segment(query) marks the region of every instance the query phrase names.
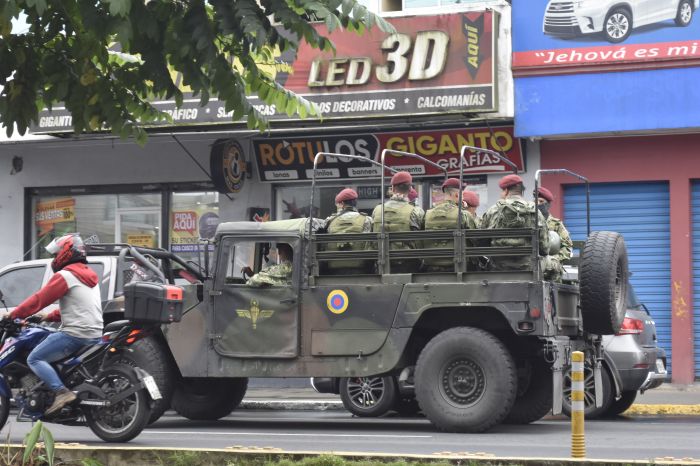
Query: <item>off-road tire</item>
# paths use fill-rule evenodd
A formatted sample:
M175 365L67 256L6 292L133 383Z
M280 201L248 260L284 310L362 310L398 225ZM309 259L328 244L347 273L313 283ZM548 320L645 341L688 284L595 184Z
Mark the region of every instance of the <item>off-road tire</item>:
M127 442L139 435L148 423L151 412L148 395L146 389L142 389L130 395L126 400L120 401L109 407L85 407L84 412L86 423L95 435L107 442L115 442L120 443ZM115 376L123 381L128 379L131 385L137 385L139 381L131 366L120 364L114 364L108 366L95 377L97 385L103 389L101 382ZM117 415L125 416L127 410L122 406L135 406L135 414L129 423L125 426L105 426L105 419L100 415L102 411L113 411ZM111 414L104 416L108 419L114 420L116 415Z
M580 296L584 330L588 332L601 335L614 334L620 329L625 315L625 305L628 283L628 258L624 239L618 232L598 231L592 233L586 241L582 254L579 270Z
M386 413L394 407L398 397L398 390L394 376L386 375L388 376L364 377L357 377L341 378L339 386L340 397L346 410L359 417L377 417ZM363 387L362 392L358 392L358 385L363 385L367 384L366 391ZM371 398L376 395L376 400Z
M613 392L613 383L610 375L605 367L601 367L602 389L603 402L601 408L595 407L595 389L593 372L589 364L584 365L584 414L586 419L597 419L605 415L608 411L614 397ZM564 383L564 394L562 407L562 411L565 415L570 417L571 412L570 389L571 391L570 367L565 368Z
M133 352L124 352L120 357L117 362L123 364L127 364L131 366L137 366L149 373L154 379L161 393L162 398L153 402L151 409L151 415L149 420L149 424L154 422L159 419L170 406L176 382L179 376L173 363L171 356L157 336L153 335L135 342L132 347Z
M627 8L618 7L609 12L606 16L603 25L603 35L608 42L613 43L620 43L627 39L633 30L633 18L631 13ZM616 37L610 34L608 30L609 22L613 17L618 18L625 17L627 25L626 30L622 36Z
M178 383L172 398L171 406L180 415L191 420L216 420L224 417L231 413L241 402L246 393L248 382L248 378L184 378Z
M607 416L616 416L621 414L631 407L635 400L637 395L637 391L623 391L620 398L617 400L612 400L611 404L605 414Z
M679 4L676 17L674 21L677 26L682 27L687 27L692 21L694 14L692 1L688 0L681 0Z
M518 377L518 389L515 401L510 412L503 422L507 424L528 424L540 420L551 411L553 394L552 373L550 365L541 359L535 359L537 360L527 361L527 367L522 375Z
M10 403L9 398L4 396L0 396L0 429L2 429L7 421L10 411Z
M483 432L501 422L511 410L517 392L517 376L513 359L503 343L490 333L480 329L469 327L458 327L444 331L431 339L419 355L414 378L416 397L424 414L439 430L449 432Z

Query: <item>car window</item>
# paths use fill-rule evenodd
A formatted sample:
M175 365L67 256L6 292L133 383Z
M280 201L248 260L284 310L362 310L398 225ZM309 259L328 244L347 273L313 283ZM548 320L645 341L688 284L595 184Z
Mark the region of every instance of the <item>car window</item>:
M88 263L87 265L95 272L98 277L100 289L101 300L105 302L108 298L109 278L104 276L104 263Z
M627 300L626 305L627 309L631 309L636 310L641 309L642 305L638 299L631 284L628 283L627 290Z
M5 302L8 307L16 307L23 301L41 288L45 273L45 266L36 266L34 267L23 267L10 270L0 276L0 289L3 293Z

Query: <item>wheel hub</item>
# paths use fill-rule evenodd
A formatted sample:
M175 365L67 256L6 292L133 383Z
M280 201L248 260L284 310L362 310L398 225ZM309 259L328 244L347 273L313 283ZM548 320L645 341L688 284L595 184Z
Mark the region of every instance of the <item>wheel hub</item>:
M464 407L469 406L477 402L483 395L485 387L485 376L483 371L480 366L470 359L460 358L449 363L444 367L441 373L441 390L445 399L455 406Z

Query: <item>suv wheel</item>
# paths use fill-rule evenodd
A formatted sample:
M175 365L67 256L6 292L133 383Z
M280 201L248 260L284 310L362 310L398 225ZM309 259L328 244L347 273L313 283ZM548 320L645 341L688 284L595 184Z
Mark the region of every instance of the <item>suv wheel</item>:
M675 20L676 25L682 27L686 27L691 23L693 15L693 6L690 0L681 0L679 4L677 14Z
M385 376L361 377L354 377L342 378L340 382L340 396L344 406L351 413L359 417L377 417L384 414L393 408L397 401L398 396L398 392L394 376Z
M606 414L608 411L613 399L613 387L610 375L605 367L601 367L602 389L602 394L603 402L601 407L596 407L595 401L596 397L595 390L595 383L594 372L588 363L584 368L584 414L586 419L596 419ZM565 371L564 378L563 401L562 410L564 414L570 417L571 413L571 368L567 367Z
M631 407L635 400L637 395L637 391L623 391L619 400L612 400L611 404L606 413L606 415L611 416L616 416L621 414Z
M608 42L615 43L623 42L630 34L632 30L632 15L626 8L617 8L613 10L606 16L603 27L603 31L605 38Z

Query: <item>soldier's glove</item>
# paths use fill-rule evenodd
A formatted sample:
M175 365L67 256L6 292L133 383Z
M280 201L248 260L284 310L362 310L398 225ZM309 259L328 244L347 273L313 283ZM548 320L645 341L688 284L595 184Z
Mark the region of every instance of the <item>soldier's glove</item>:
M253 276L254 274L252 270L249 266L248 266L241 268L241 273L244 278L249 278Z

